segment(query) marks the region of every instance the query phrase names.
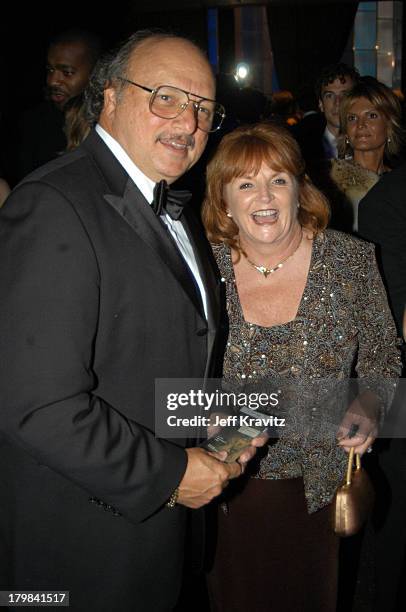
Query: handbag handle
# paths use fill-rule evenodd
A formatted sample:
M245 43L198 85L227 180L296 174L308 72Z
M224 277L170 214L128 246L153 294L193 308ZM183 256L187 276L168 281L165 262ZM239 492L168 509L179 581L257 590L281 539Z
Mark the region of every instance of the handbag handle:
M353 446L350 450L349 455L347 468L346 479L346 485L350 485L352 480L353 467L354 459L354 449ZM361 468L361 458L360 454L356 453L356 470L362 469Z

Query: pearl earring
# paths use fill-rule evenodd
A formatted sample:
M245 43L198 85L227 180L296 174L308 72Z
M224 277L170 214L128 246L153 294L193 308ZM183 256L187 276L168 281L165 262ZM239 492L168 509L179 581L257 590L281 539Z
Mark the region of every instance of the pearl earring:
M391 139L389 136L387 139L387 140L388 145L391 141Z
M232 216L230 212L225 213L227 214L227 217L232 218Z
M349 137L346 137L345 142L346 145L349 145L350 143L349 139L347 138Z

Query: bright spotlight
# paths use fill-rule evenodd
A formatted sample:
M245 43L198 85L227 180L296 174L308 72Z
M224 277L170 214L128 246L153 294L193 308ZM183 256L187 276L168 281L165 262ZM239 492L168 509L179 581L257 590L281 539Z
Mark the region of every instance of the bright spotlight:
M249 66L245 63L242 62L237 64L235 73L235 77L238 82L244 82L247 78L249 74Z

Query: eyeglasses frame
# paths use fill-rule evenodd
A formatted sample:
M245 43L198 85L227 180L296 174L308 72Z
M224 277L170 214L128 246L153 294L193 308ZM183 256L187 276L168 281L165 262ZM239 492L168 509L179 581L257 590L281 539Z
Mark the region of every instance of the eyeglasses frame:
M211 130L205 130L199 126L198 119L196 122L197 128L207 133L214 133L220 129L226 115L224 106L219 103L215 100L199 96L175 86L169 85L160 85L153 89L142 85L124 77L118 76L117 79L130 84L146 91L151 94L149 102L149 106L151 113L164 119L169 119L171 118L162 117L153 112L151 107L156 93L161 87L169 87L180 91L187 95L188 101L187 103L180 111L173 119L181 115L186 109L191 102L196 112L199 110L201 102L208 101L215 103L221 110L220 114L221 118L219 126ZM191 95L201 99L197 102L189 97Z

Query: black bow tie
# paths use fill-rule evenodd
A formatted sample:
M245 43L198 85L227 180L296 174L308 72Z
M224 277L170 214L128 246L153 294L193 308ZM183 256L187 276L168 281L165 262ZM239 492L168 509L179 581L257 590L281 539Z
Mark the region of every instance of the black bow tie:
M162 180L154 186L154 198L151 206L157 216L160 216L166 212L173 220L179 220L183 212L183 207L190 201L192 194L188 191L177 191L169 189L166 180Z

